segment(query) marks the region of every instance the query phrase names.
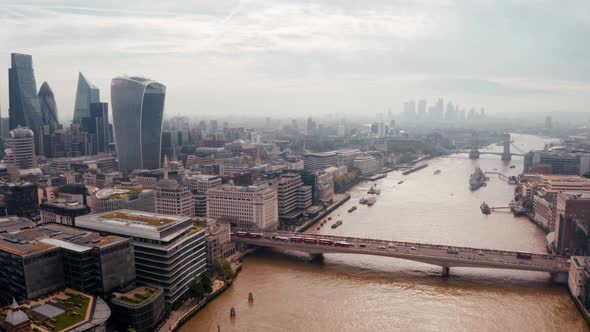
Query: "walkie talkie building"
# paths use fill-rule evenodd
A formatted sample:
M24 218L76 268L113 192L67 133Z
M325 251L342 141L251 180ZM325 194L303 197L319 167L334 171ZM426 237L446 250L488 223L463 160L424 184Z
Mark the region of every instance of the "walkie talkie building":
M135 169L153 169L160 168L162 124L166 87L162 84L152 80L140 77L124 77L114 78L111 83L111 97L116 147L120 171L127 174Z

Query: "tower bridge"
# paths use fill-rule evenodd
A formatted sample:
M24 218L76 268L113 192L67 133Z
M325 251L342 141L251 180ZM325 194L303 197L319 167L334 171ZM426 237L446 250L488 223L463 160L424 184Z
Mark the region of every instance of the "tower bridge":
M500 155L502 160L511 160L512 156L524 156L524 153L516 146L511 142L511 137L509 133L505 133L503 137L503 152L489 152L485 151L483 152L479 151L479 142L476 132L472 132L471 147L469 151L469 159L479 159L480 155ZM519 153L511 153L511 147L518 151Z
M543 254L443 245L350 237L282 232L259 232L255 233L237 232L234 236L235 241L241 244L290 250L308 253L313 256L331 253L342 253L382 256L415 261L442 267L443 276L448 276L452 267L488 268L532 271L549 272L554 280L560 282L566 282L570 263L565 257Z

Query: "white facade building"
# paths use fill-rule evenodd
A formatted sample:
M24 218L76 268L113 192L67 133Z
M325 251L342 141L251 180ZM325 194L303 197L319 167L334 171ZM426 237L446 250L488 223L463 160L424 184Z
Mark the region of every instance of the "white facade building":
M221 221L230 223L240 228L254 229L273 230L277 228L278 224L278 205L277 192L267 185L263 185L243 187L230 185L223 185L207 191L207 217Z

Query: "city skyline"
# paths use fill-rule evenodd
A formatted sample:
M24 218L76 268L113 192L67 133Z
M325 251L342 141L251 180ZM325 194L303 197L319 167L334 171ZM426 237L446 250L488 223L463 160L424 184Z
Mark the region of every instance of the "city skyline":
M584 60L589 48L580 42L589 28L588 22L577 13L587 12L588 4L581 1L558 6L543 2L539 5L486 3L468 4L452 1L441 4L431 1L391 4L379 1L357 4L346 1L331 3L321 1L303 4L291 2L231 1L179 2L163 10L160 5L141 2L142 11L136 11L138 2L97 4L93 7L79 7L68 1L57 1L51 4L9 3L1 12L3 19L0 24L6 32L1 40L11 51L33 54L37 79L51 84L64 123L73 117L77 71L84 72L103 92L103 100L110 100L107 88L112 77L136 73L166 82L169 90L168 114L270 114L375 113L392 109L398 114L404 101L419 96L460 100L466 105L484 107L495 114L509 114L516 111L531 112L584 111L584 92L588 90L588 66ZM3 114L7 113L7 78L0 74L0 103ZM29 25L45 27L40 32L22 28ZM1 56L7 66L9 52ZM107 31L117 31L116 38Z

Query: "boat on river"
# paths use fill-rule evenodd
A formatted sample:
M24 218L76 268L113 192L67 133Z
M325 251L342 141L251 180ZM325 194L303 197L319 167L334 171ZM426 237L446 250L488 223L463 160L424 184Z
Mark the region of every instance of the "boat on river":
M474 172L470 176L469 182L470 188L473 191L479 189L480 187L485 185L486 178L484 173L481 169L481 168L477 167Z
M343 221L341 220L339 220L330 226L332 227L330 228L334 229L338 227L343 224Z
M366 203L368 206L372 206L374 203L375 205L376 199L375 197L369 197L368 199L367 197Z
M358 208L356 206L352 206L349 210L348 208L348 213L350 213L356 210Z
M480 208L482 212L482 213L487 215L491 214L491 210L489 206L488 207L487 203L483 202L480 206Z

